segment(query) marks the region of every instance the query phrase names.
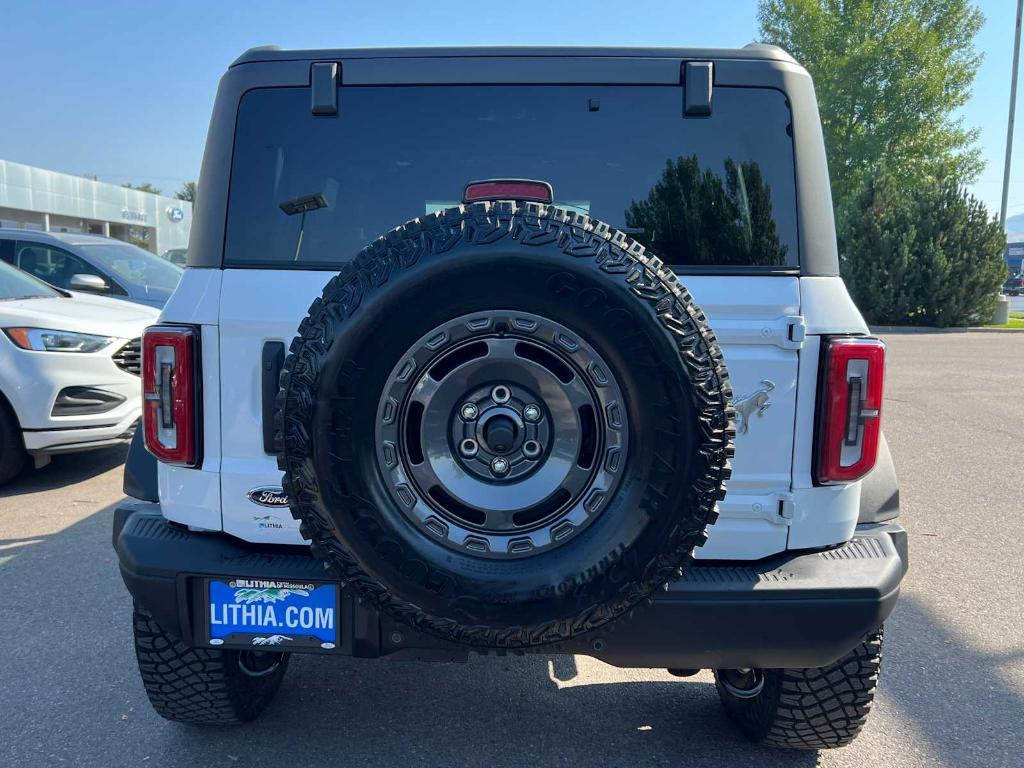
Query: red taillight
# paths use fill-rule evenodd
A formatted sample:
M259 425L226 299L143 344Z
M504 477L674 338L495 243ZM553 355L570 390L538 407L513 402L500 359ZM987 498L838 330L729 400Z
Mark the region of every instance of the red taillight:
M553 190L551 185L545 182L529 180L500 179L472 182L465 187L463 199L464 203L501 199L508 200L520 200L545 203L551 203L553 199Z
M197 466L200 460L199 449L198 361L199 329L186 326L154 326L146 329L143 336L142 366L143 394L143 422L146 447L157 458L168 463L187 466Z
M883 390L885 344L876 338L831 338L823 344L824 363L823 390L820 402L823 409L818 438L818 457L817 478L820 483L838 483L854 481L865 475L875 464L881 429L881 413Z

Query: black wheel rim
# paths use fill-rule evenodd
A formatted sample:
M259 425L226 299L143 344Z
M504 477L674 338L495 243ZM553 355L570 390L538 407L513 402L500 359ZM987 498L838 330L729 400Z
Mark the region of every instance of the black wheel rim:
M533 314L496 310L458 317L428 332L411 347L394 368L378 406L377 461L393 499L402 513L429 537L455 549L484 557L503 558L521 556L562 545L577 535L599 515L616 490L628 450L628 425L622 392L608 365L588 342L559 323Z

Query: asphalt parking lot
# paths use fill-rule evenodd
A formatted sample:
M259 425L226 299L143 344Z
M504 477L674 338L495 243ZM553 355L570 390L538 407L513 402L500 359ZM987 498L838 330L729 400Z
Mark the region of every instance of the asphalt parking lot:
M819 755L754 748L736 735L722 716L709 673L682 682L662 671L620 670L584 658L475 658L466 664L426 664L296 658L278 700L260 721L231 731L188 727L165 722L151 712L137 675L131 646L130 607L110 544L111 509L121 496L120 450L57 458L51 466L0 490L0 766L304 766L308 765L541 766L582 765L621 766L1020 766L1024 729L1024 535L1021 524L1024 423L1024 333L891 334L885 424L902 483L903 521L910 531L912 565L900 604L888 625L881 692L868 727L852 747Z

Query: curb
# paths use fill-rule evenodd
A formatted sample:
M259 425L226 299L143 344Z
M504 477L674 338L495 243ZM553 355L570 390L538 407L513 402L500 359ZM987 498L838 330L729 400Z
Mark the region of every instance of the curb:
M962 333L1023 333L1024 329L1016 328L959 327L940 328L936 327L914 326L870 326L870 332L877 334L939 334Z

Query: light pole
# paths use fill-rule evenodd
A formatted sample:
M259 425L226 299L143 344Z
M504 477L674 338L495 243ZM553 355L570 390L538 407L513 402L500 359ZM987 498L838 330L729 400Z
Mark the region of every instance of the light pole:
M1000 218L1001 227L1005 231L1012 150L1019 62L1022 14L1024 10L1024 0L1018 0L1017 7L1010 99L1004 172Z

